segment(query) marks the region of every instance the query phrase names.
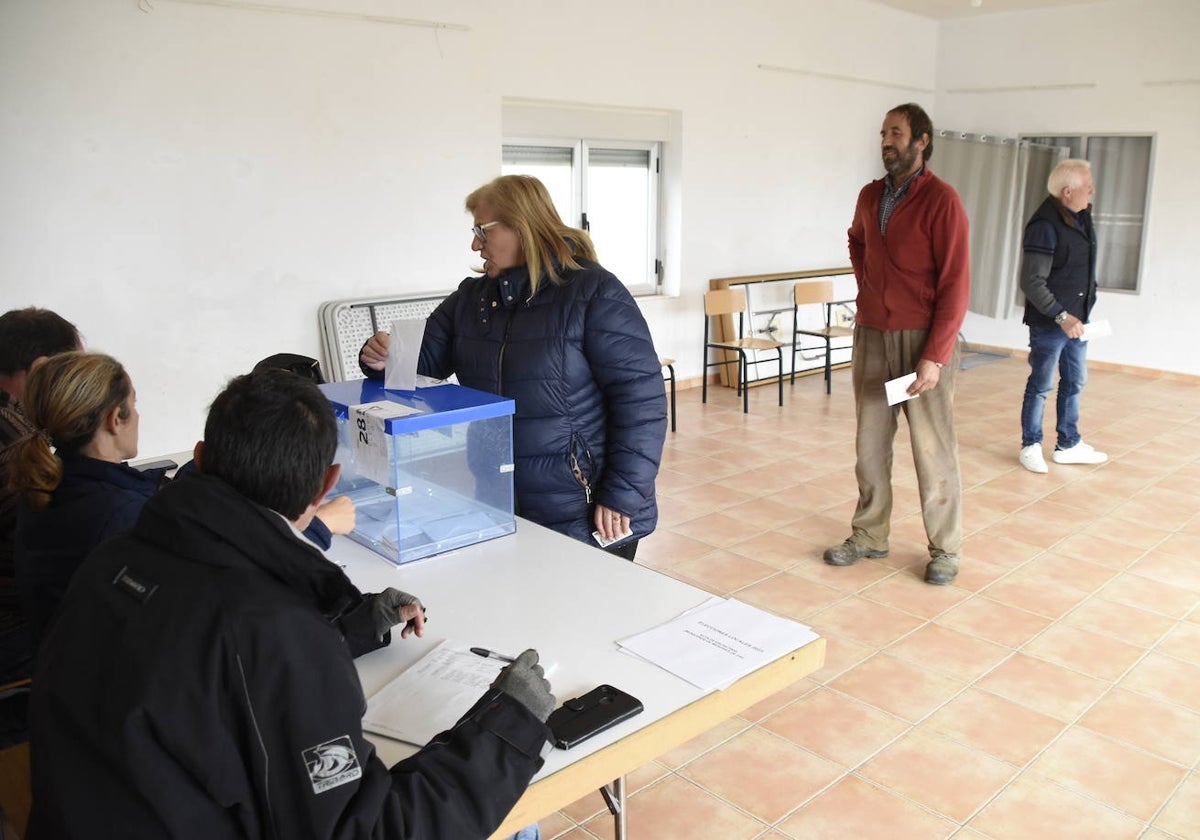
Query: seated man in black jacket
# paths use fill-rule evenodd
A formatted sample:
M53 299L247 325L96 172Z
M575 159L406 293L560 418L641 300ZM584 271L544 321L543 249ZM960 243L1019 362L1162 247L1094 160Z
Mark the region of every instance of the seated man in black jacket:
M421 603L412 597L364 597L339 569L298 535L337 478L334 419L328 404L314 385L290 374L271 371L235 378L213 403L196 456L197 470L150 498L134 528L97 549L79 569L41 652L31 705L33 798L29 838L218 838L485 838L498 826L540 766L553 699L534 650L521 655L452 729L388 770L360 730L364 699L346 638L348 617L370 616L378 637L399 621L409 630L421 630Z

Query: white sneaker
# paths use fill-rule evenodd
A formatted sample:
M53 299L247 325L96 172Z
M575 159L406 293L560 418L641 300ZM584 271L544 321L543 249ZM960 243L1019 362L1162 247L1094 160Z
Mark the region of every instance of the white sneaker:
M1026 469L1035 473L1048 473L1048 467L1045 461L1041 444L1032 444L1021 448L1019 455L1019 463Z
M1099 464L1108 460L1108 454L1096 450L1091 446L1081 440L1076 445L1068 449L1055 449L1052 457L1055 462L1061 464Z

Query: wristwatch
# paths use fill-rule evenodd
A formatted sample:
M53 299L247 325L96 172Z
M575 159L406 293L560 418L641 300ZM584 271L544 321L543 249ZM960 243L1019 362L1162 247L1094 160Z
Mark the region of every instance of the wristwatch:
M1066 310L1062 310L1059 314L1055 316L1054 320L1056 324L1061 326L1065 321L1069 314Z

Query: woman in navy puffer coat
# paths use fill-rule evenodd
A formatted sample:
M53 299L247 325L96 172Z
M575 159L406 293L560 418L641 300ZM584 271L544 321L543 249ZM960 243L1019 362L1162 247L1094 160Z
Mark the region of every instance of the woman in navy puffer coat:
M515 497L519 515L593 545L592 531L618 541L610 550L631 560L638 540L653 531L658 518L654 487L666 431L666 401L659 361L646 323L631 294L619 280L595 261L594 249L586 232L563 225L541 181L527 176L503 176L474 191L465 202L474 219L472 248L484 258L484 276L468 278L439 305L426 324L418 372L441 379L456 373L460 384L514 399ZM389 337L379 332L364 345L360 362L366 375L381 378Z

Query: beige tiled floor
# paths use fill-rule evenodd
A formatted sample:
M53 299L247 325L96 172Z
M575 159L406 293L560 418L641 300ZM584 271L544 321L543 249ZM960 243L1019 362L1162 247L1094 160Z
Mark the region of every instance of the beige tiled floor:
M680 392L679 431L669 435L660 480L661 530L641 544L639 562L690 583L808 623L828 639L827 665L816 674L631 774L628 821L632 840L839 838L1022 840L1033 838L1200 838L1200 386L1093 369L1083 402L1083 433L1112 459L1100 467L1054 465L1048 475L1029 474L1017 465L1019 406L1027 367L1015 357L960 372L957 405L967 535L962 572L954 587L924 585L925 544L906 429L901 420L895 463L896 499L890 557L840 569L823 564L821 550L847 536L856 493L853 471L854 412L847 371L836 372L832 397L813 376L789 386L781 410L767 389L754 390L748 417L731 391L718 388L702 406L698 389ZM541 822L547 838L611 838L612 826L599 795L591 795ZM1047 411L1047 440L1054 442L1052 402Z

